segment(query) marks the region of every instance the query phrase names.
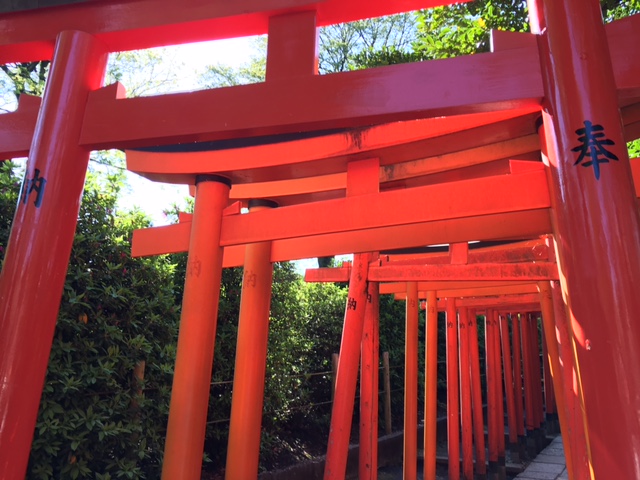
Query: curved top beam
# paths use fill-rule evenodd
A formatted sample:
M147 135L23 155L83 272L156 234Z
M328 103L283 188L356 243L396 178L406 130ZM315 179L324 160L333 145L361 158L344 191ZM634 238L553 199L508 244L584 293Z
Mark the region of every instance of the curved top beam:
M127 168L152 180L169 183L192 184L196 174L211 172L229 177L234 184L265 182L329 175L345 172L347 163L357 159L377 157L384 168L381 180L386 181L400 180L466 166L467 164L444 164L443 155L535 134L535 117L539 107L408 121L339 131L322 135L279 136L263 137L259 143L255 138L199 144L189 144L140 150L126 150ZM429 167L399 164L432 157L434 163L441 161L442 165ZM539 149L536 141L530 144L520 154ZM484 161L496 160L514 155L509 152Z
M94 35L102 40L110 51L122 51L210 40L263 34L267 33L269 17L299 11L317 10L318 26L340 23L450 4L452 0L238 0L231 1L217 0L206 1L197 0L104 0L0 15L0 64L51 59L55 38L62 30L80 30Z

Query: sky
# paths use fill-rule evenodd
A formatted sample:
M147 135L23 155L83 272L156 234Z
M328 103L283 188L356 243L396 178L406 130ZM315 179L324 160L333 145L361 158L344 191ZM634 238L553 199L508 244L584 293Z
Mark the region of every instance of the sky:
M249 60L253 52L252 45L254 37L246 37L166 47L162 49L167 57L167 63L176 62L182 64L181 68L183 72L173 91L187 91L202 88L197 85L199 73L208 65L219 63L233 67L238 67ZM137 206L150 215L154 225L158 226L170 223L163 213L164 210L170 208L172 204L183 204L183 199L188 196L188 187L151 182L135 174L128 174L129 187L121 199L121 206L126 207Z

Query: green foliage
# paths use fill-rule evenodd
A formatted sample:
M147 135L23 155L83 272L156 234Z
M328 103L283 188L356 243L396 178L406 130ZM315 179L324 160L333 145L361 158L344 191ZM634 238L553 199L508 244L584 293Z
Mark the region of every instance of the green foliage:
M164 258L134 259L129 256L132 229L148 226L148 221L139 213L114 213L120 181L117 176L90 175L87 182L51 352L49 366L32 447L28 479L120 478L159 478L168 403L174 360L178 312L172 290L172 267ZM5 162L0 169L0 248L4 252L20 184L9 163ZM133 375L134 369L141 360L147 363L143 382L138 382Z

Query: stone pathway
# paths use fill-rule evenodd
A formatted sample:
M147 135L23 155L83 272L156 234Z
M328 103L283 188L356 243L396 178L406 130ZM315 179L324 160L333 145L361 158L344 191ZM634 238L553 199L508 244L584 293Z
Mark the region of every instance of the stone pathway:
M516 477L516 480L568 480L568 473L567 473L563 447L561 436L558 436L529 464L525 470Z

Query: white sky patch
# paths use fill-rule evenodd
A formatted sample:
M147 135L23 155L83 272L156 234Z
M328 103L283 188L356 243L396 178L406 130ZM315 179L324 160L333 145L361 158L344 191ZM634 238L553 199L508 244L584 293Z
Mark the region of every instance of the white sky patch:
M189 91L201 89L199 78L207 65L220 64L226 65L236 68L250 61L251 57L254 52L253 44L255 37L246 37L164 47L168 63L180 62L182 70L179 82L175 87L176 91ZM128 187L119 200L119 204L123 207L137 206L150 215L155 226L166 225L170 223L163 212L169 209L174 204L184 205L184 199L189 196L188 186L167 184L149 181L145 178L131 172L127 172Z

